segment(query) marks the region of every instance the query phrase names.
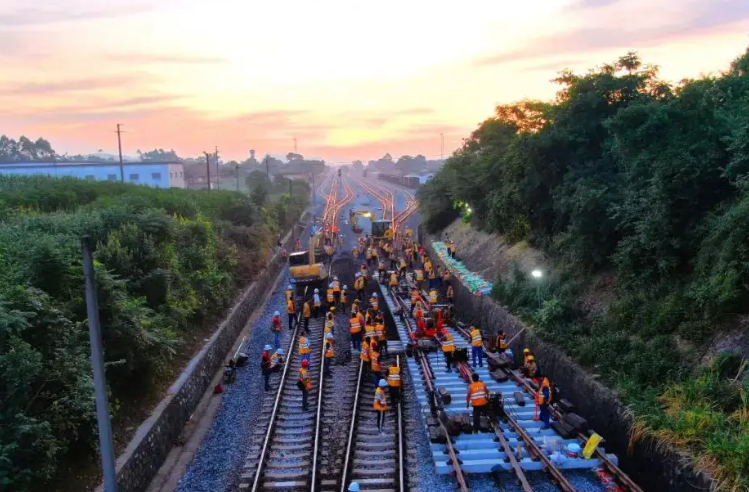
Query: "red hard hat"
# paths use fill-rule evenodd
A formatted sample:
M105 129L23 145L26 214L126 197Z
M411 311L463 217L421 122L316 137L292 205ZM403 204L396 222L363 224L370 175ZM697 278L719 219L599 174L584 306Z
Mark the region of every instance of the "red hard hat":
M302 362L302 367L307 367L309 365L309 361L306 359L305 358Z

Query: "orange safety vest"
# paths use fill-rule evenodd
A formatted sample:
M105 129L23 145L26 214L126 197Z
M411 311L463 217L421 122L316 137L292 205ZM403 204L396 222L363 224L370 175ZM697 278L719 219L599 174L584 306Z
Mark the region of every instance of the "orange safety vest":
M375 332L377 339L381 341L386 339L387 335L386 328L385 330L385 325L381 323L375 325Z
M295 309L293 301L289 299L287 302L287 313L289 314L293 314L295 313Z
M329 341L326 343L328 344L325 353L325 357L330 358L334 357L335 353L334 344Z
M364 288L364 281L362 277L360 277L356 279L355 284L355 289L358 290L363 290Z
M341 288L340 287L340 282L334 280L332 283L334 292L340 292Z
M470 334L471 338L471 345L475 347L481 347L483 344L481 333L478 329L473 329L475 330L471 330Z
M309 354L310 352L310 343L308 339L303 336L299 338L299 354L302 355Z
M327 289L327 299L328 303L333 303L334 301L334 291L332 288L328 288L330 289Z
M443 352L454 352L455 348L453 337L449 332L446 335L445 339L442 344L442 348Z
M398 278L397 274L391 274L390 281L389 280L390 286L397 286L398 284Z
M411 293L411 304L416 304L419 300L419 294L417 290L413 290Z
M377 372L381 370L380 360L380 356L379 352L373 351L370 356L371 364L372 371Z
M388 385L392 387L401 387L401 381L400 368L396 366L388 367Z
M288 290L285 291L287 299L287 300L291 300L293 297L293 290L286 289Z
M376 389L373 407L376 410L383 410L381 411L387 410L387 406L385 393L382 388L379 387Z
M324 330L325 335L329 332L333 331L335 324L335 323L332 319L328 319L325 321Z
M365 336L368 337L372 338L376 336L375 328L374 325L370 324L365 324Z
M361 325L359 321L358 316L357 317L351 318L350 321L350 333L355 334L360 333L361 329Z
M545 403L543 393L544 386L543 386L537 391L535 401L536 399L536 405L542 405L547 404L545 405L551 404L552 400L552 393L550 387L546 387L549 393L548 399Z
M436 304L438 301L438 295L437 291L433 289L433 290L430 291L429 296L429 302L432 304Z
M305 302L303 306L303 315L305 318L309 318L311 315L311 309L309 303L310 302Z
M472 383L469 387L468 391L468 395L470 402L472 406L482 406L488 404L488 389L486 385L482 381L477 381Z
M369 345L366 341L362 343L360 355L360 360L362 360L366 362L370 362L369 351Z
M417 281L423 281L424 277L424 272L421 270L419 269L414 271L415 275Z
M310 377L307 369L303 368L299 368L299 381L301 381L307 390L311 390L312 386Z

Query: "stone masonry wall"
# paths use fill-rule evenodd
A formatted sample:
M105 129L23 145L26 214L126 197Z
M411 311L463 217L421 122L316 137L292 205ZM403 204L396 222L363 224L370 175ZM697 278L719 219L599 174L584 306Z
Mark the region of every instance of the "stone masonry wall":
M510 340L525 327L527 329L510 344L517 358L525 347L529 347L536 356L545 374L561 388L564 397L574 403L579 414L588 420L591 426L605 438L607 451L616 453L620 460L620 466L645 490L661 492L710 491L710 480L707 476L695 474L685 457L667 450L655 450L653 445L636 444L628 455L629 438L633 421L632 416L615 393L596 380L596 376L589 373L554 346L542 340L526 325L493 299L487 296L477 297L458 281L454 281L455 308L461 320L481 328L484 333L494 334L499 330L504 330ZM441 269L445 268L432 247L433 238L420 227L419 237L436 266Z
M201 349L188 364L179 377L168 390L167 395L156 407L149 418L142 423L125 450L116 461L118 492L143 492L163 463L179 435L204 394L216 373L225 363L231 349L253 312L263 300L269 286L273 284L285 265L275 254L266 268L242 294L226 318ZM287 251L291 248L296 238L300 237L305 228L300 222L282 239ZM96 492L103 490L101 485Z

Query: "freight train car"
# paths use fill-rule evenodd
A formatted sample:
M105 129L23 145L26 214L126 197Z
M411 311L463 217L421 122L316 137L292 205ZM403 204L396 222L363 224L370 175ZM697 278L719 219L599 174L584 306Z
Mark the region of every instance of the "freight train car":
M410 188L417 189L422 182L419 176L407 176L395 175L384 173L378 173L378 179Z

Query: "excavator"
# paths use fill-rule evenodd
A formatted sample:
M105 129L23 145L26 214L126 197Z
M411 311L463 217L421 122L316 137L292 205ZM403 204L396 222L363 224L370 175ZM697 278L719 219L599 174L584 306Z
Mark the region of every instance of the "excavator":
M357 215L366 218L373 218L373 213L366 211L360 211L350 210L349 215L349 223L352 231L356 234L363 232L362 228L357 222Z
M322 236L323 230L318 230L315 234L310 237L308 250L295 252L289 255L289 270L291 281L298 288L308 286L311 288L321 287L327 279L328 273L322 260L324 249L318 249Z
M372 229L371 234L373 238L377 239L381 239L392 240L394 232L391 226L392 225L390 220L376 220L372 222Z

